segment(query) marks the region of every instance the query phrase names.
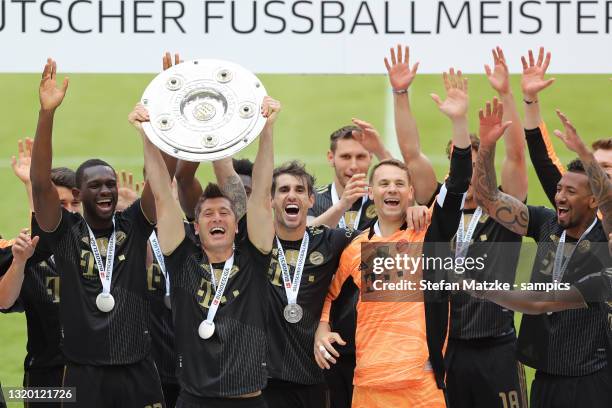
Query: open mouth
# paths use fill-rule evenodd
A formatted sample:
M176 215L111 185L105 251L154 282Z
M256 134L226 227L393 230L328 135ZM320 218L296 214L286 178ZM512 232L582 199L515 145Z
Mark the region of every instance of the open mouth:
M112 207L112 199L110 198L105 198L103 199L97 200L96 203L97 207L104 211L109 211Z
M394 207L398 207L400 204L400 203L399 199L392 198L388 198L384 200L384 204L388 206Z
M287 215L294 216L298 215L299 211L299 207L295 204L290 204L285 207L285 212Z
M222 227L214 227L209 230L210 235L215 236L217 237L222 236L225 234L225 229Z
M557 214L559 219L564 219L568 216L569 210L569 208L560 206L558 207L557 208Z

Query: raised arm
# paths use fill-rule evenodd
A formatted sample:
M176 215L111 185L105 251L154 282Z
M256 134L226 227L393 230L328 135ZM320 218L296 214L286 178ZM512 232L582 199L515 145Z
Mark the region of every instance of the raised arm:
M183 241L185 234L182 218L182 213L179 205L172 195L171 180L165 163L159 150L149 140L146 136L142 127L142 122L149 121L149 114L143 106L138 104L128 117L129 122L135 127L143 142L145 169L148 180L147 185L145 189L149 188L155 203L158 221L157 226L159 242L163 253L167 255L173 252L179 244Z
M395 118L395 125L398 142L402 156L412 176L415 199L419 204L426 204L431 198L437 187L437 181L433 167L428 159L421 151L418 129L410 107L409 88L416 75L419 63L414 64L410 69L409 62L409 48L397 45L397 55L394 48L390 50L391 62L386 57L384 61L388 72L393 93Z
M391 153L387 150L382 142L379 133L373 125L360 119L352 118L353 124L359 128L359 131L352 131L353 138L357 141L367 150L372 154L374 154L377 158L380 161L393 158L392 157Z
M516 104L510 85L509 76L509 72L503 51L499 46L492 51L494 62L494 69L485 64L486 75L492 87L497 91L503 105L504 116L502 121L511 121L512 123L504 133L505 150L506 154L503 163L501 177L501 185L504 192L524 202L527 196L528 188L528 180L525 153L525 146L524 131L521 123Z
M529 214L527 206L522 202L508 194L502 192L498 189L494 163L495 151L495 145L506 129L510 126L510 122L502 123L503 113L503 106L494 98L493 103L487 102L486 111L480 110L479 114L480 122L480 145L475 170L475 184L474 189L476 201L486 213L506 228L520 235L526 235L529 221Z
M33 141L29 137L24 140L18 140L18 157L12 156L11 161L13 171L15 175L24 185L28 200L29 207L31 212L34 212L34 208L32 192L32 186L30 178L30 173Z
M591 189L602 216L602 225L607 236L612 232L612 182L608 177L606 173L597 162L589 148L584 143L578 134L574 126L563 113L557 110L557 114L564 126L564 133L556 129L554 133L563 141L567 148L576 153L577 153L583 165L588 177Z
M195 207L203 192L202 185L196 177L196 172L199 166L199 163L179 160L176 168L175 177L177 181L177 189L180 205L184 213L188 220L193 220L195 216Z
M32 256L39 240L38 236L31 239L28 233L28 229L23 229L12 245L12 249L13 259L11 265L6 273L0 280L0 309L8 309L13 306L15 302L19 297L24 279L24 273L27 260Z
M241 219L246 214L247 200L247 195L243 183L233 167L232 158L230 157L213 162L213 168L216 176L217 182L224 194L233 202L237 219Z
M56 62L49 58L43 72L39 88L40 108L35 140L32 150L32 163L30 173L30 179L32 183L33 204L39 226L44 231L50 232L55 230L61 221L61 209L58 193L51 180L52 154L52 131L55 111L61 104L68 88L68 78L65 78L61 87L56 87Z
M274 164L273 139L273 132L274 124L281 109L280 103L270 97L266 96L263 101L261 114L268 119L259 139L259 146L253 168L253 179L252 192L247 203L247 224L249 240L263 253L269 253L272 248L275 233L274 228L271 201L271 193Z

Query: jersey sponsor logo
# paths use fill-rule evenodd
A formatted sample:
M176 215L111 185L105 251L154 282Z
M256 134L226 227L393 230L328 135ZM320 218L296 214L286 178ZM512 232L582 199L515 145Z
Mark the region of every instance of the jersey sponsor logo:
M60 277L46 277L45 281L45 285L47 293L52 303L60 303Z
M161 267L155 261L147 268L147 287L149 291L158 291L165 292L165 279L162 272Z
M97 267L94 256L90 249L88 237L83 237L81 241L87 245L86 249L81 248L80 263L82 275L85 279L92 280L99 279ZM96 241L102 257L106 257L108 246L108 238L104 237L96 238ZM121 231L116 231L116 247L119 248L125 241L127 237L125 233ZM118 254L115 264L127 260L124 254Z
M205 309L210 308L215 294L215 291L211 282L202 276L199 287L196 293L196 302ZM230 293L226 291L220 302L221 306L238 297L240 293L239 290L234 290ZM240 270L238 266L234 264L230 273L229 279L236 275ZM222 269L215 269L217 281L218 282L222 272ZM210 274L210 267L206 264L202 264L201 267Z
M272 248L272 257L268 271L268 278L271 284L275 286L282 287L284 286L282 275L282 270L278 261L278 248ZM285 249L284 252L286 260L290 268L290 272L293 272L296 265L299 254L299 250L291 249ZM308 260L312 265L319 265L323 263L325 258L320 252L314 251L309 255ZM315 278L315 274L307 274L305 270L302 276L301 285L314 282ZM314 255L314 261L319 262L319 258L321 263L314 263L312 258Z

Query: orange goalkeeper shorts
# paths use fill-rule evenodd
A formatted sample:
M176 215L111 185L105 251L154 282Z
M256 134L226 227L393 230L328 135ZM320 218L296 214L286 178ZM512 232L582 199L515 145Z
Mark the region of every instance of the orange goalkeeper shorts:
M446 408L445 398L442 390L437 387L433 374L422 381L415 381L404 387L396 389L382 389L367 387L355 386L353 391L352 408L389 408L393 407L400 408Z

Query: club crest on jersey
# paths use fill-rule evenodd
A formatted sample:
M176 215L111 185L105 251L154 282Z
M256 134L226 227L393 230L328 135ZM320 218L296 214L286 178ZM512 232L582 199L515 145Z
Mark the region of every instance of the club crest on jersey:
M591 245L590 241L589 241L585 239L579 243L577 249L580 254L582 254L586 253L590 251Z
M367 208L365 212L365 214L368 219L372 219L376 217L376 209L374 204L370 204Z
M315 251L310 254L309 259L310 263L314 265L321 265L324 261L324 257L320 252L316 251Z

